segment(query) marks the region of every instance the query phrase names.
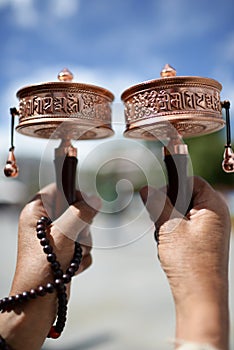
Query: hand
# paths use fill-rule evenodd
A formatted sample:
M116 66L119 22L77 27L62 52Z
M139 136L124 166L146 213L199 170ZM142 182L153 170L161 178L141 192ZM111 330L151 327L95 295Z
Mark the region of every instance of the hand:
M52 279L53 277L50 267L42 248L36 235L36 223L41 216L47 216L53 219L54 205L56 202L56 189L55 185L49 185L38 193L32 201L27 204L20 215L18 234L18 253L15 278L13 282L12 293L22 292L21 289L25 290L39 284L44 284ZM89 230L89 226L97 212L97 210L100 206L100 200L95 197L90 198L86 197L90 206L82 199L80 194L76 193L80 200L68 208L60 217L53 221L50 227L49 238L55 253L64 271L67 268L72 258L74 251L74 242L78 235L78 240L81 244L83 252L83 258L78 273L86 269L91 263L91 238ZM27 269L27 274L24 273Z
M36 234L36 223L41 216L53 217L54 207L54 203L56 203L56 189L55 185L49 185L38 193L32 201L26 205L21 214L19 219L18 242L18 252L16 270L11 289L10 295L14 295L53 281L53 277L50 266L47 260ZM83 250L83 258L78 273L88 268L91 263L91 239L89 231L89 226L101 205L100 200L96 197L86 198L86 201L82 200L81 195L77 193L79 201L71 206L58 218L51 224L49 234L50 241L63 270L67 268L72 258L74 251L74 239L78 238ZM31 303L28 303L19 311L0 315L0 333L9 343L15 349L40 349L55 318L57 305L56 293L37 299ZM32 326L38 330L32 337L27 336L32 332Z
M228 263L229 256L230 216L226 204L221 196L215 191L203 180L199 178L194 178L194 183L192 201L192 208L185 218L173 208L169 198L162 192L146 187L141 190L141 196L157 229L158 239L158 254L163 269L168 279L175 302L177 317L177 337L188 340L197 341L205 341L226 350L228 346ZM161 203L165 203L164 208Z

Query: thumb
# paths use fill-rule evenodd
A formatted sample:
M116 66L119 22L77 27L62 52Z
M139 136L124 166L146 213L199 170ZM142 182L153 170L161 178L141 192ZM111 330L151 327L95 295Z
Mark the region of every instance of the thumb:
M141 198L144 203L152 221L154 222L156 227L159 228L166 222L172 219L177 218L183 218L183 215L176 210L173 206L170 200L167 195L162 191L148 186L144 186L140 191Z
M58 218L52 224L63 234L69 238L75 241L77 237L86 227L90 225L94 217L97 213L101 206L101 201L97 196L93 196L88 198L88 203L84 201L77 202L72 205Z

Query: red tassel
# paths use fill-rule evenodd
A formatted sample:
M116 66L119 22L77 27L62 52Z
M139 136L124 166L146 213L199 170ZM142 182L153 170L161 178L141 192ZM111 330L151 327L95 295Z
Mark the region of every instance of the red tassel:
M56 339L60 337L61 333L56 332L55 327L53 326L51 326L51 328L49 332L47 337L50 338Z

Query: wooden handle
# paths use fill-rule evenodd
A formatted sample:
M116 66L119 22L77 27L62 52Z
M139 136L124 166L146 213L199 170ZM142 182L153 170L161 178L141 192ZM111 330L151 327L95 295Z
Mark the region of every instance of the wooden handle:
M177 154L171 155L167 154L164 159L167 171L168 179L168 196L176 209L184 215L188 212L190 203L190 199L188 187L187 168L187 154Z
M67 206L67 204L73 204L76 200L76 176L77 158L74 156L57 156L54 161L55 166L56 182L59 193L56 205L56 216L60 215Z

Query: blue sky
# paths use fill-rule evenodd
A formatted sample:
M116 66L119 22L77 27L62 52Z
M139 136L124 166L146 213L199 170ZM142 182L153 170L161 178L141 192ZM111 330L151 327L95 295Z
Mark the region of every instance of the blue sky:
M76 81L91 83L108 88L115 94L117 103L122 91L133 84L150 79L158 78L161 69L165 63L169 63L176 68L178 75L191 75L212 77L223 84L222 98L234 100L234 0L199 0L195 1L181 0L0 0L0 29L2 38L1 43L0 65L1 73L0 96L0 124L2 132L9 125L8 110L12 105L17 105L15 94L18 89L26 85L47 81L56 80L57 74L63 67L67 67L74 73Z

